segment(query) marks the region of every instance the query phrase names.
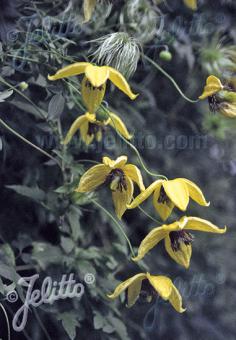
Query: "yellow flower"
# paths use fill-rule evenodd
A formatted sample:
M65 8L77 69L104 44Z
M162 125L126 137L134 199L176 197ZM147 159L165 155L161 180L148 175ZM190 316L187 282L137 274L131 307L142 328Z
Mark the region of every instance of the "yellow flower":
M212 75L208 77L206 81L206 86L205 84L204 90L201 96L199 96L199 99L205 99L205 98L213 96L215 94L220 91L224 88L220 80L216 77Z
M104 120L98 120L98 118L95 114L91 114L88 112L83 115L78 117L73 123L70 128L64 140L64 144L68 144L71 140L75 133L80 129L81 138L86 145L91 144L95 137L97 141L101 141L102 137L102 133L105 127L109 125L114 128L118 130L122 136L123 136L127 139L131 139L133 137L129 133L125 125L121 119L114 113L110 112L108 117Z
M127 306L129 307L133 306L139 297L141 292L145 292L147 295L147 300L150 302L154 296L158 294L162 299L168 302L173 306L175 310L181 313L185 311L182 306L182 298L179 292L172 282L168 277L164 276L155 276L148 273L140 273L130 278L123 282L118 285L113 293L107 296L111 299L115 299L123 292L127 289L127 299L128 301Z
M138 96L132 92L129 85L123 75L119 72L113 68L108 66L95 66L90 63L86 62L77 62L63 68L57 71L55 75L49 76L48 77L49 80L55 80L65 78L76 75L85 74L82 82L82 96L84 103L86 107L90 113L95 113L102 101L104 97L106 88L106 83L108 79L117 87L133 100Z
M177 206L180 210L185 211L187 208L190 197L199 204L203 206L209 206L209 203L207 203L203 194L199 187L195 184L189 180L184 178L177 178L172 180L158 180L154 182L144 191L137 196L130 205L127 206L129 210L135 208L139 205L145 200L153 193L153 204L156 210L159 214L161 216L162 220L166 220L170 215L174 207Z
M236 104L232 103L233 104L225 102L221 104L220 104L219 108L219 112L225 116L231 118L235 118L236 116Z
M137 261L142 259L146 254L148 252L162 240L164 239L165 244L165 248L171 258L179 264L187 268L189 267L192 252L192 248L191 244L193 240L193 236L186 230L190 230L222 234L226 232L226 226L224 229L220 229L208 221L200 218L194 217L189 217L184 216L180 220L168 225L163 225L160 227L154 228L143 240L140 245L138 251L138 255L132 260Z
M197 8L197 0L183 0L185 5L189 8L193 10L196 10Z
M116 160L112 160L108 157L103 157L103 162L100 164L94 166L84 173L80 180L79 187L75 190L78 192L89 192L95 190L99 186L105 183L109 185L112 192L112 197L115 208L116 214L120 220L127 208L127 204L129 204L133 196L134 187L132 182L135 182L139 187L141 191L145 190L141 173L139 169L135 165L131 164L127 164L127 156L119 156Z

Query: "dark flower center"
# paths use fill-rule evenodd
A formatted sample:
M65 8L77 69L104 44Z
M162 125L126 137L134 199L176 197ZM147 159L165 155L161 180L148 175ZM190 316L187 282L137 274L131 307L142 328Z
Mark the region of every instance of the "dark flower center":
M158 203L163 203L161 204L168 203L170 201L163 187L164 186L161 186L160 193L158 200Z
M89 121L88 127L88 131L87 133L89 136L94 135L100 131L101 129L101 127L96 124L90 123Z
M174 252L180 250L180 246L182 242L186 245L190 245L193 242L194 238L192 234L184 230L179 230L181 231L174 231L170 232L169 237L170 235L171 246Z
M208 99L208 100L210 111L215 113L215 112L219 110L219 104L220 104L219 100L218 100L216 95L211 95L213 96L209 96Z
M85 84L85 86L91 90L95 91L96 90L102 91L104 88L104 84L98 87L93 86L88 79L86 79Z
M120 169L119 168L112 170L108 175L106 179L106 184L110 184L110 187L112 191L120 190L118 191L122 192L123 190L127 190L127 185L124 172Z

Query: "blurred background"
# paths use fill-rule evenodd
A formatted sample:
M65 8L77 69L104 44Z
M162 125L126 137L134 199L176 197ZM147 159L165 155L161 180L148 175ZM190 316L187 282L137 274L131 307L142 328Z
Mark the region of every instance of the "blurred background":
M64 273L75 273L76 281L83 282L86 273L92 273L96 280L94 284L85 286L85 293L81 300L69 299L31 309L25 329L18 334L11 327L12 339L121 339L175 339L188 340L235 339L236 300L235 233L235 220L236 202L234 189L236 182L236 120L228 118L219 113L210 112L207 100L193 103L182 96L170 80L143 56L148 56L172 77L186 96L194 101L201 94L208 75L213 74L234 88L235 84L236 52L235 1L220 0L216 2L199 0L194 11L187 1L130 0L124 1L98 1L88 20L84 19L83 0L55 1L0 0L0 172L1 176L0 215L0 287L1 299L11 322L14 315L23 303L20 299L12 304L5 298L9 292L16 289L19 276L30 276L39 272L38 288L47 275L58 281ZM75 195L73 191L78 184L81 174L92 165L89 160L100 162L104 154L114 159L122 154L127 154L130 162L140 167L147 187L154 180L142 170L137 156L130 147L121 140L113 129L105 129L102 141L85 146L78 132L66 151L61 145L61 139L77 116L85 113L79 92L81 78L77 77L50 83L46 77L61 67L77 61L91 61L101 65L108 64L116 68L127 77L134 92L141 95L133 102L111 85L107 90L105 104L121 117L134 136L132 142L138 149L149 169L172 178L182 177L190 179L200 186L211 205L208 209L191 202L186 215L208 219L220 227L229 226L225 235L194 233L193 252L190 269L185 270L170 259L161 243L145 257L145 267L153 274L169 275L181 292L187 312L178 315L169 304L156 299L150 304L140 300L130 309L125 307L124 297L114 302L108 301L106 294L112 291L119 282L139 272L137 266L132 262L126 242L109 216L91 202L93 197L114 216L110 193L105 187L92 194ZM135 249L156 223L137 209L125 212L122 223ZM54 160L38 151L11 132L9 127L52 156ZM0 337L7 340L7 327L4 315L1 310ZM158 218L149 198L141 207L154 218ZM183 215L177 208L169 221L177 219ZM65 164L62 173L55 160Z

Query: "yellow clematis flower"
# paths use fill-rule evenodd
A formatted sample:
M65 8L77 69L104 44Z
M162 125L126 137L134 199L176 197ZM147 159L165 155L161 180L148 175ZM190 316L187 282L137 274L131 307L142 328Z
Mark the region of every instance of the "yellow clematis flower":
M91 144L95 137L97 141L101 141L103 131L108 125L118 130L121 135L127 139L131 139L133 137L129 133L125 125L121 119L115 114L111 112L109 114L105 120L99 120L97 115L87 112L83 115L78 117L73 123L70 128L66 136L63 144L68 144L71 140L75 133L80 129L81 138L86 145Z
M106 83L108 79L131 99L133 100L138 96L132 92L129 85L126 80L120 72L111 67L107 66L96 66L90 63L86 62L77 62L63 68L57 71L55 75L49 76L48 75L48 79L52 81L77 75L85 74L82 83L82 97L85 105L89 112L93 114L97 111L104 97L106 88Z
M201 96L199 96L199 99L205 99L212 96L218 92L222 90L223 90L224 87L221 82L218 78L212 75L211 75L207 78L206 83L206 84L204 88L203 92Z
M139 169L135 165L131 164L127 164L127 156L119 156L116 160L112 160L108 157L103 157L103 162L100 164L94 166L84 173L80 180L79 187L75 190L81 193L93 191L99 186L103 184L108 184L112 192L112 197L115 208L116 214L120 220L127 208L126 206L130 203L133 196L134 187L132 182L135 182L139 187L141 191L145 190L141 173Z
M158 276L150 275L150 273L140 273L130 278L123 282L118 285L113 293L107 296L111 299L115 299L123 292L127 289L127 299L128 301L127 306L132 307L135 303L141 294L145 294L147 297L147 301L150 302L155 295L159 295L162 299L168 302L173 306L175 310L181 313L186 310L182 307L182 298L178 290L174 285L172 281L168 277L164 276Z
M196 10L197 8L197 0L183 0L185 5L189 8L193 10Z
M191 198L199 204L203 206L209 206L210 203L206 202L205 198L202 192L198 186L190 180L183 178L177 178L172 180L158 180L154 182L144 191L137 196L130 205L127 206L129 210L135 208L139 205L145 200L153 193L153 203L154 207L159 214L162 220L166 220L170 216L172 211L175 206L184 212L186 210L189 202L189 198Z
M132 260L137 261L142 259L148 252L162 240L164 239L165 244L165 248L170 257L179 264L183 266L187 269L189 266L192 252L192 248L191 244L193 240L193 237L187 230L199 231L206 232L222 234L226 232L226 226L224 229L220 229L209 221L200 218L194 217L189 217L183 216L180 220L168 225L163 225L160 227L154 228L143 240L140 245L138 249L138 255Z

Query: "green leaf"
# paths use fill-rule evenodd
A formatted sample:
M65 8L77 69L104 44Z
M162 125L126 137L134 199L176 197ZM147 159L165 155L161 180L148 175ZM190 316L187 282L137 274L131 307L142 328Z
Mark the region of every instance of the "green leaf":
M11 101L11 105L12 104L21 110L31 114L35 116L36 117L41 119L43 114L45 116L46 116L46 112L40 108L38 110L31 104L15 100ZM42 112L42 116L41 114L40 116L40 112Z
M5 99L6 99L12 95L13 94L13 90L5 90L7 91L0 92L0 103L5 101Z
M1 262L7 265L11 266L15 266L15 256L13 251L9 244L4 244L0 246L0 262Z
M48 243L38 242L33 242L33 245L32 258L37 261L37 262L40 266L42 269L46 269L50 264L54 264L63 263L64 258L61 250L58 246L54 246Z
M83 233L81 229L80 222L81 212L77 207L71 206L70 210L67 214L67 216L71 229L72 233L72 237L75 242L79 239L79 236L83 237Z
M65 104L65 100L61 93L54 95L51 99L49 103L48 110L48 119L52 120L57 119L60 117L64 109Z
M21 185L7 185L6 187L10 189L23 196L30 198L35 201L38 202L42 202L46 197L46 195L44 191L37 187L29 187Z
M74 242L68 237L63 237L62 235L61 240L61 245L64 251L68 254L72 251L75 246Z
M60 314L59 314L57 318L58 320L62 321L62 324L66 332L71 340L74 340L76 336L76 327L80 326L79 325L76 314L72 312L65 312Z

